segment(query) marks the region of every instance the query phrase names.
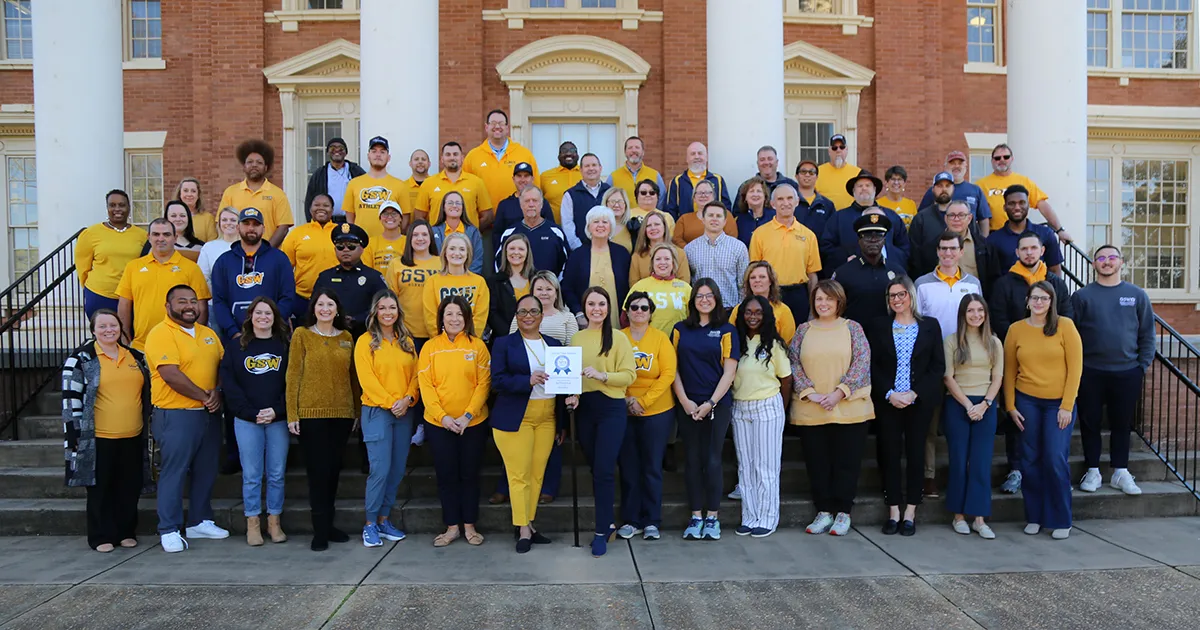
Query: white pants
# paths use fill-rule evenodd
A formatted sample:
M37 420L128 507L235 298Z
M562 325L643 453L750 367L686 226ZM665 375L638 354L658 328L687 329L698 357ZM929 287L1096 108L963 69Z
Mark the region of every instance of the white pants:
M732 409L732 422L735 446L738 462L738 476L742 499L742 526L753 528L777 529L780 516L780 472L783 430L785 421L783 401L780 394L767 399L747 401L735 400Z

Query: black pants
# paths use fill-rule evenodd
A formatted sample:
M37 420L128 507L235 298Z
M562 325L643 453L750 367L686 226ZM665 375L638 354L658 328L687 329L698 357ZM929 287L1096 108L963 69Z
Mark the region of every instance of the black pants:
M1107 417L1110 430L1110 463L1113 468L1127 468L1130 445L1130 433L1138 400L1142 392L1143 371L1140 367L1120 372L1098 370L1084 367L1078 399L1079 420L1086 467L1091 468L1099 467L1102 451L1101 424L1103 409L1107 407Z
M96 458L95 485L87 487L86 515L88 544L93 549L103 544L119 545L121 540L136 538L138 503L143 482L143 446L145 442L141 436L119 439L96 438Z
M304 453L309 491L309 499L314 536L318 540L327 540L334 517L334 509L343 457L343 452L353 425L353 420L349 418L329 418L309 419L299 420L300 428L299 440Z
M486 422L469 427L460 435L439 426L426 424L426 442L430 446L433 457L439 498L442 508L443 522L447 527L461 525L474 524L478 521L480 496L480 469L483 450L490 432Z
M732 405L719 403L711 417L696 421L683 411L682 405L677 407L677 421L685 452L685 479L690 511L718 511L723 491L723 477L722 458L725 438L728 432L732 417Z
M803 451L815 506L818 512L850 513L854 503L867 433L867 422L851 424L830 424L802 427L801 431Z
M885 506L921 505L925 463L925 445L935 403L918 399L914 404L899 410L886 401L876 404L877 446L877 456L881 474ZM905 460L902 474L901 458L902 452Z
M797 326L807 321L809 317L809 287L807 283L781 286L781 301L788 306L791 311Z

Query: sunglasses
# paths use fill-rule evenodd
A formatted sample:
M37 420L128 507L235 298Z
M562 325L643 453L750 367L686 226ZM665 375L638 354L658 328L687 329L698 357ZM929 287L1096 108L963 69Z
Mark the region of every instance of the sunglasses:
M633 304L628 307L628 311L634 312L638 311L647 312L651 310L651 306L648 304Z
M335 245L335 249L338 251L353 251L359 248L359 244L349 243L340 243Z
M818 171L814 169L801 169L796 172L800 175L817 175Z
M656 196L659 194L652 190L645 189L638 192L638 196Z
M996 156L992 156L993 161L1006 161L1011 159L1013 155L998 155Z
M841 151L846 149L846 145L834 145L830 148L835 151Z

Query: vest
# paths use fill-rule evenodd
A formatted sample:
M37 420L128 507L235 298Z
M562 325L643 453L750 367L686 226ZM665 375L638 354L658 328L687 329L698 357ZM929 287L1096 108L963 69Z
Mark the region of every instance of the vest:
M630 204L635 207L637 206L635 191L636 184L641 181L646 180L657 182L660 176L659 172L652 168L643 164L637 175L636 181L626 165L623 165L619 168L611 173L611 177L613 181L613 186L624 189L628 196ZM660 190L660 198L665 198L666 194L666 190Z
M585 243L589 241L585 230L587 213L595 206L600 205L604 194L611 186L601 180L599 187L598 195L594 197L586 188L584 182L581 181L567 191L573 202L573 217L576 236L580 241Z

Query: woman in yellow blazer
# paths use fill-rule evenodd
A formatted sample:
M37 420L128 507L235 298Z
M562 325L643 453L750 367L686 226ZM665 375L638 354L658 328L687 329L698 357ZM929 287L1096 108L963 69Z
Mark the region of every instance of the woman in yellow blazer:
M627 297L625 307L630 326L622 331L631 343L637 377L626 393L627 425L619 459L621 474L621 516L624 523L616 534L625 540L642 532L644 540L658 540L660 536L662 506L663 458L673 426L675 400L672 389L676 371L676 352L668 335L650 324L657 306L649 294L642 291L634 291Z
M463 295L449 295L438 305L436 323L438 334L427 342L420 353L418 378L425 407L424 419L432 426L426 433L427 442L432 450L445 531L434 539L434 547L444 547L465 534L468 543L475 546L483 544L485 538L474 529L479 513L480 487L480 466L488 432L482 424L488 417L487 399L491 385L490 354L482 340L476 335L471 306Z
M473 330L482 334L486 326L490 305L490 290L484 277L468 270L475 254L470 239L460 233L451 233L446 236L441 246L441 268L440 273L426 280L424 290L424 316L427 329L432 333L438 330L438 315L440 307L446 297L455 295L463 297L473 313Z
M366 519L362 535L365 547L382 547L382 539L397 541L405 538L405 533L393 525L388 518L405 471L419 394L417 371L418 356L413 338L404 324L397 296L389 290L379 292L374 298L367 319L367 332L357 340L355 347L355 368L362 391L361 426L369 463L369 474L366 481L365 501Z

